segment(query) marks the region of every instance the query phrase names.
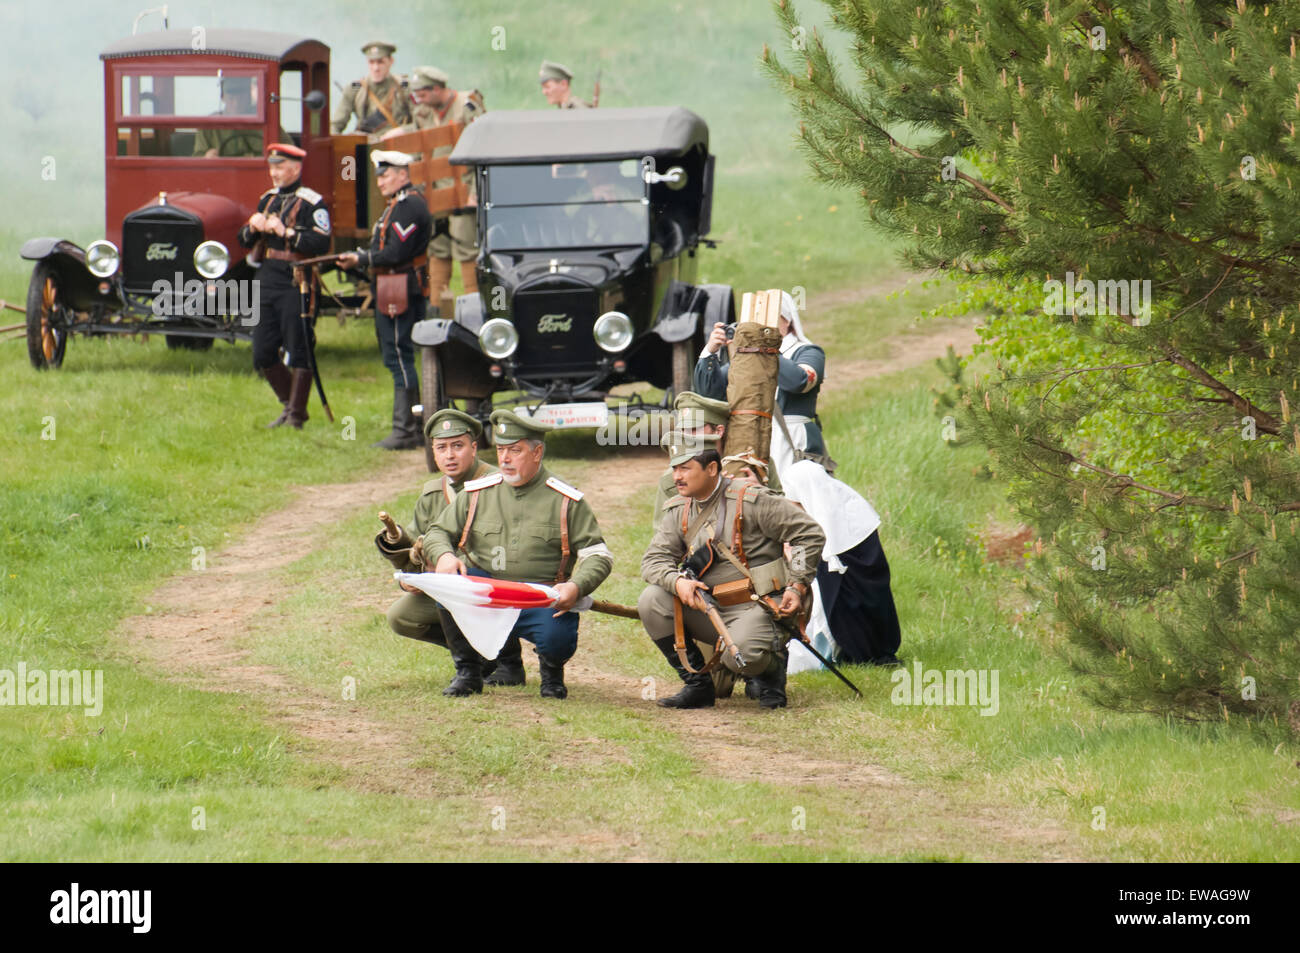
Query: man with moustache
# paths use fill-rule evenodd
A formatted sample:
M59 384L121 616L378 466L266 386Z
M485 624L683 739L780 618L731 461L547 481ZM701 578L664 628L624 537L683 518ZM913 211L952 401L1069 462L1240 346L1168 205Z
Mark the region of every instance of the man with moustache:
M279 417L267 426L277 427L287 424L300 430L308 418L306 407L313 378L309 350L313 345L311 330L302 319L303 303L294 275L296 261L325 253L329 250L331 225L328 208L322 195L301 184L302 166L306 151L290 143L273 143L266 148L268 171L274 187L261 195L255 212L239 230L237 238L242 247L254 249L249 259L261 259L258 276L259 319L253 330L252 352L254 369L267 380L283 408Z
M506 580L549 584L559 592L559 599L551 607L522 610L510 636L534 643L539 661L542 698L567 698L563 667L576 650L580 617L572 609L579 599L592 593L610 574L613 558L603 539L596 517L583 493L551 474L543 465L544 438L550 427L499 409L489 417L500 472L465 483L461 494L440 514L423 538L423 560L438 572L486 576ZM482 691L484 660L468 642L449 612L441 613L442 631L457 671L443 695L462 697Z
M749 677L756 685L759 705L768 710L786 706L787 630L750 597L754 595L775 599L782 619L796 616L804 607L825 540L821 527L797 505L763 488L731 480L722 473L717 434L671 432L663 437L679 496L665 505L660 525L642 560L642 577L648 584L638 601L638 614L649 636L684 682L682 692L658 701L663 708L712 708L716 697L711 673L701 671L705 661L695 642L714 643L717 637L698 592L712 592L725 583L736 583L725 597L718 591L719 613L741 656L740 661L724 651L720 662L736 675ZM701 559L696 579L683 572L683 565L693 557L706 557L712 549L712 559ZM683 644L689 671L674 646L680 630Z

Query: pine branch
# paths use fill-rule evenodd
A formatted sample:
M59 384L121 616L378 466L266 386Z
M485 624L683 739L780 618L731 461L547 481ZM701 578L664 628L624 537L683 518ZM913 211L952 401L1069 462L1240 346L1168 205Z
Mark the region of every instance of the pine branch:
M1067 463L1075 464L1116 481L1114 488L1120 490L1131 488L1154 494L1170 501L1166 506L1195 506L1205 509L1225 512L1234 510L1231 503L1223 503L1205 498L1188 496L1184 493L1175 493L1145 484L1139 482L1129 475L1119 473L1091 463L1071 452L1058 447L1051 446L1037 438L1029 438L1028 442L1050 453L1056 454ZM1300 500L1276 505L1272 509L1278 512L1300 512ZM1256 504L1262 510L1266 509ZM1059 479L1059 474L1054 474Z
M1204 369L1186 357L1171 344L1165 344L1160 347L1171 362L1187 371L1200 383L1226 398L1230 404L1245 416L1255 417L1256 430L1276 436L1281 434L1281 425L1277 418L1260 408L1248 399L1235 392Z

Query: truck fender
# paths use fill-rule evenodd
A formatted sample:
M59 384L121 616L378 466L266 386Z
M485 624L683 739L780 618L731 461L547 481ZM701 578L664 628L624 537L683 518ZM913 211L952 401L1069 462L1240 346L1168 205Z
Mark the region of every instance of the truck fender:
M39 237L27 240L22 246L19 253L23 259L35 261L55 256L69 258L85 267L85 251L73 242L63 239L48 237Z

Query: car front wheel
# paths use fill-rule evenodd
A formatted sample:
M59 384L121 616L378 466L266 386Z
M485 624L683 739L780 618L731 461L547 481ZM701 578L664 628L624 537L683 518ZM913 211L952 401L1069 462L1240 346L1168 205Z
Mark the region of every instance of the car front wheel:
M66 347L71 314L63 303L59 275L51 262L41 261L35 266L29 286L26 309L27 339L29 358L34 368L40 370L61 368Z

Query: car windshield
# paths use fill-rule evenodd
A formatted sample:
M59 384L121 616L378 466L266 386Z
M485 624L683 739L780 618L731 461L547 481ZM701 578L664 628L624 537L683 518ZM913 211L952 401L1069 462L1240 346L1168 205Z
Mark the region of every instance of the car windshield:
M492 249L518 249L642 245L649 239L649 216L637 160L491 167L488 174L489 203L486 208L486 244Z

